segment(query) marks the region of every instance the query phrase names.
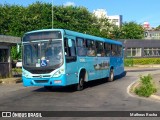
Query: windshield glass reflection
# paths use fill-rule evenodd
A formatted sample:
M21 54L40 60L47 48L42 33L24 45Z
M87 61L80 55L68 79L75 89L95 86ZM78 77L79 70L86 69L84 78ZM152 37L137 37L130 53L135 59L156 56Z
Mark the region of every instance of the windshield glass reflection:
M55 66L61 64L63 60L62 53L62 42L60 41L54 41L50 40L47 42L38 42L40 43L35 42L24 44L24 52L23 56L24 60L23 63L24 61L24 66L33 67L48 67Z

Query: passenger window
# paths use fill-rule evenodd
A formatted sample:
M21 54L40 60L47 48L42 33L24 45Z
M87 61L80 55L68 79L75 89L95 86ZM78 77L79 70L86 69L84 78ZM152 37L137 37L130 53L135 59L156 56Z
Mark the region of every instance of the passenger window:
M104 48L105 52L105 56L110 56L111 52L111 44L107 43L106 42Z
M111 45L111 55L113 56L117 56L117 45Z
M118 56L122 56L122 46L119 45L117 48L117 50Z
M86 47L87 45L87 55L90 56L96 56L96 51L95 42L92 40L87 40L86 44L87 42Z
M86 40L85 40L82 38L77 38L76 42L77 40L77 47L86 47Z
M77 50L78 56L86 56L87 52L86 45L86 40L85 40L82 38L77 38Z
M104 45L103 42L96 42L97 54L97 56L102 57L105 55L104 49Z

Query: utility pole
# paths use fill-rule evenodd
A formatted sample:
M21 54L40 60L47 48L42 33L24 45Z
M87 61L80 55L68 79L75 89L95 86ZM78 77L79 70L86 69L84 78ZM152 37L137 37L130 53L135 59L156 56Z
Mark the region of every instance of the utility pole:
M52 30L53 28L53 0L52 1Z

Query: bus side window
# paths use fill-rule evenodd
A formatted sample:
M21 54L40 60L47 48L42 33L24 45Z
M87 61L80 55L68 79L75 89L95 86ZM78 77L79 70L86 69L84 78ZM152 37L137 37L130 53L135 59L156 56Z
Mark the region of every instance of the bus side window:
M95 42L92 40L86 40L87 54L89 56L96 56L96 49Z
M115 53L115 56L118 56L118 47L119 46L115 45L115 51L114 49Z
M78 56L86 56L87 51L86 50L86 40L82 38L77 38L77 50Z
M98 57L103 57L104 55L104 47L103 42L96 42L97 54Z
M117 45L113 45L112 43L111 49L112 53L111 52L112 56L117 56Z
M65 50L66 62L71 62L76 61L76 53L75 42L76 41L72 40L72 45L70 48L68 45L68 38L65 38L64 42Z
M117 48L117 50L118 56L122 56L122 46L118 45Z
M112 43L111 48L111 56L115 56L114 45Z
M104 44L105 56L110 56L111 54L111 44L107 43Z

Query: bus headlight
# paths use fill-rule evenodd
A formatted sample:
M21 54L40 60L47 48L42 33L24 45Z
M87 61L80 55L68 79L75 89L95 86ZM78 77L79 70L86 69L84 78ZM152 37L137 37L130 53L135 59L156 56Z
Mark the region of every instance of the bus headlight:
M22 76L26 76L27 74L24 70L22 73Z
M58 77L62 75L63 73L64 75L64 69L62 69L58 70L58 71L54 73L52 77Z
M29 78L30 77L28 72L24 71L22 72L22 76L23 76L27 78Z

